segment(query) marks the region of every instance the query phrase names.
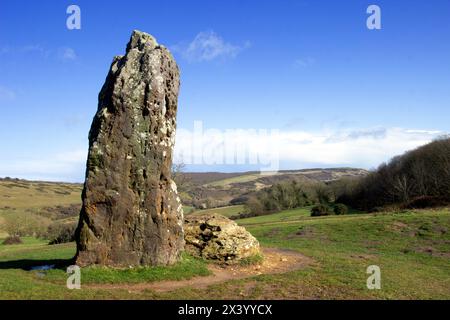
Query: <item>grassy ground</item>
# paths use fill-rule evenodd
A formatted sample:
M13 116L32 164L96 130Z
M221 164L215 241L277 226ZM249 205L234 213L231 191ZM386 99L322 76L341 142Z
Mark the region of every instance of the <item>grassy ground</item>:
M256 236L263 246L283 248L300 252L314 260L313 264L305 269L277 275L262 275L242 280L234 280L201 289L188 287L165 293L159 293L149 290L130 292L124 289L97 289L83 288L83 284L96 283L131 283L169 279L179 279L208 274L204 262L185 256L180 264L171 268L152 268L121 270L94 268L82 269L82 290L67 290L64 269L45 271L26 271L31 265L56 263L63 265L74 255L74 244L50 246L39 240L27 238L23 245L7 246L0 245L0 298L85 299L241 299L321 299L325 298L338 299L450 299L450 213L448 209L438 210L412 211L371 215L367 214L310 218L308 208L304 208L261 217L237 220ZM366 285L366 268L370 265L378 265L381 269L381 290L367 290Z
M23 239L24 243L19 245L0 245L0 299L45 299L116 298L130 298L128 291L120 290L113 292L106 290L87 289L83 290L70 290L66 288L67 275L65 270L71 263L76 250L74 243L49 246L45 241L28 237ZM202 260L184 254L180 263L169 267L115 269L96 267L82 268L82 280L83 285L100 284L108 284L150 282L164 280L174 280L189 279L195 276L205 276L210 274L206 263ZM51 270L31 270L32 267L50 265L56 266Z
M208 214L212 214L214 213L222 215L228 217L239 214L240 213L244 211L244 206L242 205L235 205L233 206L229 206L217 208L208 209L191 211L189 214L197 215Z
M315 259L317 265L308 271L295 272L288 276L284 275L266 277L261 281L269 284L279 281L281 294L290 298L295 298L299 284L308 284L308 290L316 287L315 293L321 297L380 298L399 298L403 299L414 298L450 298L450 210L407 212L396 214L360 215L337 216L314 218L308 218L306 214L296 222L292 216L292 212L284 212L277 215L248 219L240 221L266 246L272 246L295 250ZM366 289L366 268L370 265L379 265L382 273L382 290L370 291ZM261 224L257 224L258 218Z
M195 209L193 206L183 206L183 211L185 215L188 215L192 213Z

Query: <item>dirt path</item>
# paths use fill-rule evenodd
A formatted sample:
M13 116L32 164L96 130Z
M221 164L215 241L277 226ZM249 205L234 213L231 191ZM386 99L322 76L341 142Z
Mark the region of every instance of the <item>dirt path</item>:
M125 289L131 291L140 291L150 289L159 292L166 292L185 287L205 288L211 285L235 279L241 279L263 274L272 274L283 273L303 268L311 264L313 260L297 252L273 248L263 248L264 259L262 263L258 265L246 266L231 266L223 267L212 264L208 267L212 274L208 276L191 278L186 280L172 281L165 281L145 283L131 284L95 284L83 286L93 289Z

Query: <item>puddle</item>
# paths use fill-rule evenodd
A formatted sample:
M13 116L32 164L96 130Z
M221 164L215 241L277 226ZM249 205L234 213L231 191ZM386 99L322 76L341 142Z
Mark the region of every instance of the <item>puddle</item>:
M55 265L53 264L51 265L45 265L32 267L30 270L33 271L43 271L50 270L55 268Z

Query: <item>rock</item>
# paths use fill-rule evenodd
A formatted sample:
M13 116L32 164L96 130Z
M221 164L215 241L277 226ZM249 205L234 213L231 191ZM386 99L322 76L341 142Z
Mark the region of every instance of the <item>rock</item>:
M89 149L86 172L86 178L82 195L83 204L76 233L77 249L76 263L81 266L96 264L121 267L145 265L167 265L177 262L184 247L183 214L175 183L171 179L172 156L175 137L176 119L179 84L179 71L177 65L169 51L163 46L159 45L151 35L138 31L134 31L128 44L125 56L115 56L108 75L99 95L98 110L93 120L89 135Z
M186 216L184 226L186 246L186 250L195 256L230 264L238 262L243 259L260 254L260 249L259 242L243 227L239 226L233 221L223 216L214 214L212 215Z

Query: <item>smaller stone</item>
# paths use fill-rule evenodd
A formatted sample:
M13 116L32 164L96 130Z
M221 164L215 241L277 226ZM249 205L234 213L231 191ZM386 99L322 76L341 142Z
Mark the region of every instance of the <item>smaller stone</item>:
M186 246L184 249L195 256L228 264L236 263L243 259L261 254L259 242L243 227L238 225L232 220L220 215L215 214L211 215L186 216L184 226Z

